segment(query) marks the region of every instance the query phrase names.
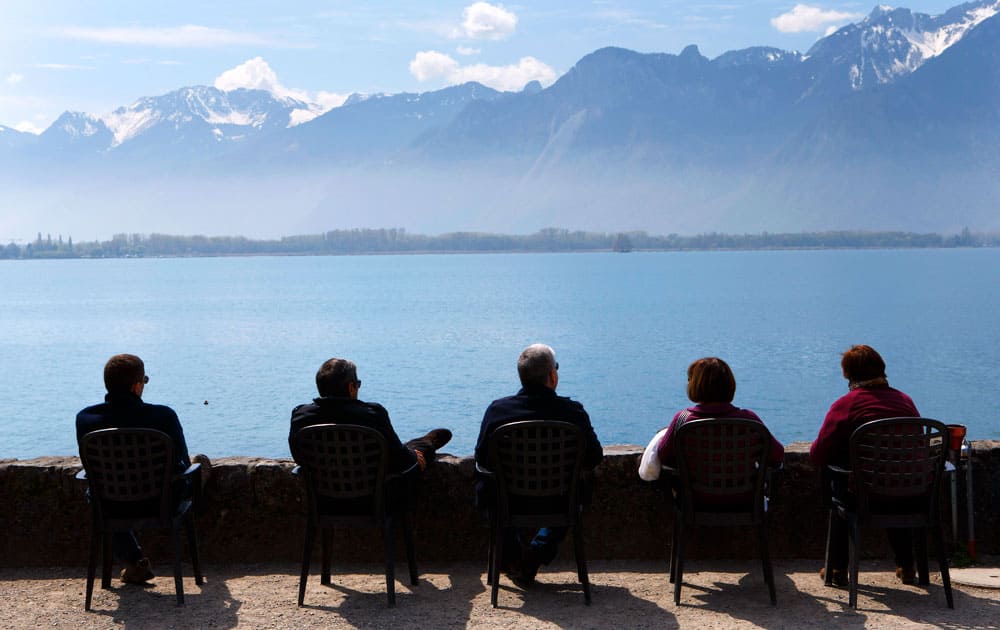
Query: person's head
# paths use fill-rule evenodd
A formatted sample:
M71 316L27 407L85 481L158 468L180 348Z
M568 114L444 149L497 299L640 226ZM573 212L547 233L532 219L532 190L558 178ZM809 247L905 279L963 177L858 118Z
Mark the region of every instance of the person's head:
M692 402L699 403L730 403L734 398L736 387L734 375L726 362L716 357L707 357L696 360L689 366L687 372L688 376L687 395Z
M141 396L144 384L148 382L148 378L145 374L143 361L137 356L129 354L119 354L111 357L105 365L103 375L107 392L111 394L129 392Z
M321 397L347 397L356 398L360 382L357 378L356 365L347 359L331 358L322 364L316 375L316 383L318 391Z
M844 377L851 383L861 383L876 379L885 378L885 362L875 349L867 345L862 344L853 346L842 355L841 366Z
M517 365L518 373L522 386L545 386L555 390L558 383L558 365L552 348L543 344L532 344L523 350L519 356Z

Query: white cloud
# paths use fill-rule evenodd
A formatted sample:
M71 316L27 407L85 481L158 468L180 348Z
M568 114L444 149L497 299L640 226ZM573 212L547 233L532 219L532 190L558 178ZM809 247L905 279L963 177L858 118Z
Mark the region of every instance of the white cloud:
M474 39L498 40L506 38L515 31L518 18L515 14L505 9L500 5L494 5L480 1L472 4L463 9L463 22L458 36Z
M23 121L16 124L13 128L19 131L29 133L36 135L41 134L45 129L29 121Z
M444 79L447 84L454 85L475 81L496 89L506 91L516 91L522 89L530 81L537 80L545 86L549 85L555 81L556 73L550 66L533 57L528 56L521 58L517 64L502 66L492 66L484 64L476 64L464 66L446 54L435 51L423 51L418 53L410 63L409 67L411 74L421 82L433 79Z
M466 56L472 56L477 55L481 53L481 49L465 46L460 45L456 47L456 52L461 55Z
M779 31L784 33L817 32L826 31L831 26L862 18L863 14L822 9L818 7L802 4L797 4L789 11L770 20L771 25Z
M63 71L80 70L95 70L96 68L92 66L73 64L51 63L41 63L39 64L34 64L33 67L43 69Z
M459 63L448 55L435 51L419 51L409 65L409 69L411 73L417 80L422 82L433 78L446 77L458 71L460 67Z
M11 85L15 85L23 81L24 77L23 75L16 73L11 73L6 77L6 82Z
M195 25L185 25L177 27L133 27L105 28L63 27L54 29L53 33L59 37L111 44L146 45L173 48L205 48L238 45L258 45L271 46L280 44L266 37L250 33L241 33L228 30Z
M214 81L214 87L223 91L232 91L240 88L266 91L278 97L294 99L306 103L306 108L293 111L290 127L312 119L344 103L348 96L331 92L322 91L312 94L305 90L288 88L281 84L276 74L262 57L257 56L236 67L222 73Z

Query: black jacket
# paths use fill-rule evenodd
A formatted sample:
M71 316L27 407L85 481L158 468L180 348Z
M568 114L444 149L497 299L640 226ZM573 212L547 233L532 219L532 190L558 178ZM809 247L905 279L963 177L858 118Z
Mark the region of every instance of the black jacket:
M525 420L556 420L568 422L582 428L586 447L583 465L585 469L594 469L603 460L603 448L594 431L587 413L581 404L567 397L558 396L554 390L543 386L522 387L516 395L503 398L493 401L485 412L475 450L475 461L484 468L489 468L487 448L489 438L498 427L513 422Z
M289 440L300 430L306 427L321 424L351 424L375 429L385 438L389 454L389 473L398 474L411 468L416 462L416 457L410 449L403 445L391 424L388 414L384 407L376 403L369 403L347 397L322 397L314 399L314 402L297 406L292 410L290 427Z
M183 472L191 463L182 427L175 412L167 406L148 404L131 392L118 392L106 394L104 403L87 407L78 413L76 419L76 429L78 446L85 434L99 430L113 428L146 428L160 431L171 437L177 459L176 472Z

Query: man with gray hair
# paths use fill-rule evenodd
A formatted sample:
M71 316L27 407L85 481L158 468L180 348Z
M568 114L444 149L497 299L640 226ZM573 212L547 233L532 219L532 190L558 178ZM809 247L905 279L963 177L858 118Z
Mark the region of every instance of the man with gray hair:
M480 468L489 470L487 447L489 438L497 428L509 423L526 420L548 420L569 422L583 429L585 448L583 466L587 471L594 468L603 460L603 449L594 431L587 413L581 403L556 394L559 377L559 366L552 348L543 344L533 344L523 350L518 359L518 373L522 386L517 394L493 401L485 412L475 450L475 461ZM558 546L568 532L567 528L543 528L533 532L510 532L504 546L504 557L500 561L506 573L521 585L529 585L533 582L539 566L551 562L558 552ZM477 480L477 503L481 508L492 509L496 494L486 478Z

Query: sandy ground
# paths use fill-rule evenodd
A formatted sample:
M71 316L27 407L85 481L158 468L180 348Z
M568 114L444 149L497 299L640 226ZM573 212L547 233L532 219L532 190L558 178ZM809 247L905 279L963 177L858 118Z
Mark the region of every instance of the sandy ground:
M955 610L948 610L937 573L928 588L899 585L885 563L867 562L862 570L858 611L847 608L847 589L825 587L818 577L816 560L780 561L775 563L778 605L771 607L758 563L713 562L688 559L680 607L674 605L664 565L649 561L593 561L589 564L594 604L586 607L573 567L565 562L541 571L537 585L524 591L502 577L498 610L491 607L482 565L422 563L420 586L412 587L397 580L397 607L387 609L383 576L378 565L334 567L333 586L322 586L316 573L310 576L304 608L296 607L298 576L294 565L234 565L205 567L206 583L198 588L185 565L186 606L177 608L168 565L155 566L159 575L150 587L125 586L116 581L107 592L96 585L93 611L84 612L85 568L0 569L0 628L238 628L503 628L508 630L526 628L792 628L815 627L858 628L1000 628L1000 591L955 585ZM397 577L405 573L405 563L397 566Z

